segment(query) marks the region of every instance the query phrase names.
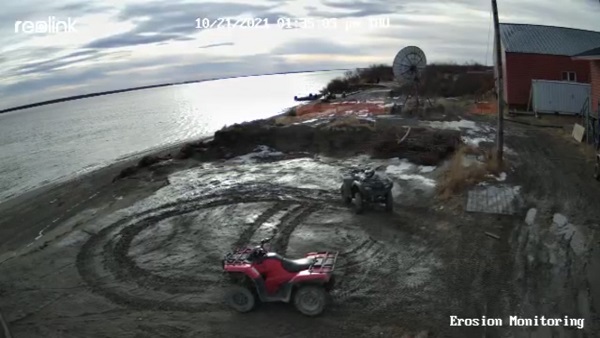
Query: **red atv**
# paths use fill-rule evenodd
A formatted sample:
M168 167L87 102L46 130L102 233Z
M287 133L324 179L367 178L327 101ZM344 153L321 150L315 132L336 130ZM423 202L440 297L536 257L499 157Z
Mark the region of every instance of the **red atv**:
M228 274L235 285L227 292L226 301L231 307L240 312L247 312L253 309L257 298L262 302L293 302L296 308L303 314L309 316L316 316L322 313L327 303L329 294L334 285L333 271L337 258L338 252L312 252L307 254L305 258L292 260L269 251L264 247L272 238L262 240L259 246L239 249L227 254L223 260L223 271Z

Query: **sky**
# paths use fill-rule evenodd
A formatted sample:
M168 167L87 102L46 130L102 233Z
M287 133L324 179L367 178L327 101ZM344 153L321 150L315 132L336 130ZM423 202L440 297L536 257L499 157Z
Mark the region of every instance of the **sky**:
M491 4L486 0L272 0L202 1L163 0L151 1L127 0L2 0L0 7L0 109L68 96L147 85L234 76L294 71L364 67L376 63L391 64L396 53L405 46L415 45L423 49L429 62L467 62L492 63ZM498 0L500 22L543 24L600 31L600 0ZM64 31L70 19L71 27Z

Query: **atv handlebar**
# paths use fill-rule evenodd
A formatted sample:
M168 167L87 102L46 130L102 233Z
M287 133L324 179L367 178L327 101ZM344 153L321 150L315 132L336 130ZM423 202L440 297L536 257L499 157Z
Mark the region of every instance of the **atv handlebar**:
M230 264L234 264L235 262L239 262L247 260L252 260L257 259L265 255L269 250L264 248L265 244L269 243L276 235L270 236L272 237L262 239L259 246L253 247L249 247L234 249L234 251L227 254L223 262L223 267L227 261Z
M275 236L275 235L272 236L268 238L265 238L260 241L260 248L263 249L264 249L264 245L270 242Z
M260 241L260 245L262 246L267 243L272 239L270 238L265 238Z

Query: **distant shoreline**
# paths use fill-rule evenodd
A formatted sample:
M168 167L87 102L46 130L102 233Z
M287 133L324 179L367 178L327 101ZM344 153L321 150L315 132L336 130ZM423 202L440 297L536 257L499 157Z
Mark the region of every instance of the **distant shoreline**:
M293 74L300 73L306 73L348 70L350 69L327 69L325 70L293 71L264 74L243 75L209 79L185 81L181 82L159 84L121 89L94 93L71 96L67 97L39 102L31 104L23 105L2 110L0 110L0 114L20 110L69 101L70 101L94 97L120 93L132 91L180 85L210 81L238 78L275 75Z

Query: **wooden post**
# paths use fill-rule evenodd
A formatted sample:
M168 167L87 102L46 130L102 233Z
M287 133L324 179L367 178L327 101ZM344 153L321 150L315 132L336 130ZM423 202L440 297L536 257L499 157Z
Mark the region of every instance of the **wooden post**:
M497 82L498 114L496 148L497 159L501 165L503 161L504 125L503 121L504 107L503 73L502 60L502 55L499 24L497 4L496 0L492 0L492 6L494 22L495 32L496 62Z

